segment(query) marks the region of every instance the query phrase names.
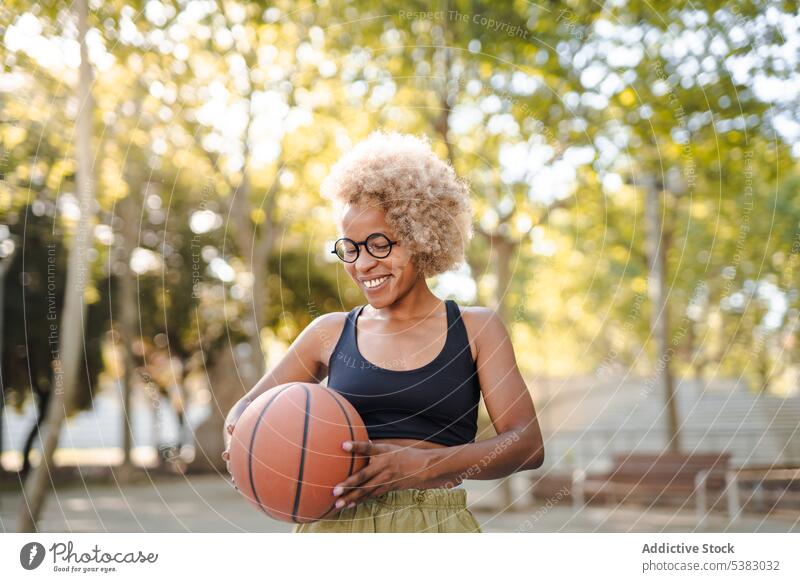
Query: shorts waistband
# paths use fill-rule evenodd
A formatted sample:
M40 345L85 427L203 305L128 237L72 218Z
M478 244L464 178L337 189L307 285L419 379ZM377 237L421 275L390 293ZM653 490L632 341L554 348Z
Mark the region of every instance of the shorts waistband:
M383 505L400 506L443 507L466 507L466 489L460 488L434 488L430 489L414 489L392 490L370 500Z

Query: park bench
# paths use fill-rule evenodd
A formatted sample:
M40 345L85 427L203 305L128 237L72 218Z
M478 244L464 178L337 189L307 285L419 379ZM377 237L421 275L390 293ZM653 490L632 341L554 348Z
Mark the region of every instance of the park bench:
M794 464L775 465L753 465L741 468L737 472L737 483L749 489L751 493L747 496L746 501L751 501L756 511L767 512L783 503L795 507L800 506L800 467Z
M726 492L728 511L731 520L738 518L739 506L736 473L729 468L730 453L630 453L613 454L611 470L603 473L588 473L578 468L572 474L571 493L574 508L579 508L596 496L623 500L643 495L653 498L681 496L685 499L694 498L698 524L706 515L707 494L715 492Z

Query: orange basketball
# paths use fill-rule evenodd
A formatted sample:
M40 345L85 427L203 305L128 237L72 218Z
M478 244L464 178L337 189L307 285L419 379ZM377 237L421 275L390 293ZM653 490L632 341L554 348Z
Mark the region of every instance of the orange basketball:
M299 523L314 521L337 512L333 487L367 465L367 457L342 450L342 442L346 440L367 441L368 434L358 413L346 399L336 392L318 384L291 382L268 390L249 405L236 423L229 447L231 473L240 492L266 514L277 520Z

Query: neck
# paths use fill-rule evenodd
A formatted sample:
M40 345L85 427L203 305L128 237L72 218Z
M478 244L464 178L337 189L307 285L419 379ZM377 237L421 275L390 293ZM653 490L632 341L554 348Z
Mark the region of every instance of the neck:
M405 320L424 319L431 316L444 303L431 292L424 278L419 278L413 286L403 295L397 298L393 303L376 309L370 305L364 309L371 310L371 315L380 319Z

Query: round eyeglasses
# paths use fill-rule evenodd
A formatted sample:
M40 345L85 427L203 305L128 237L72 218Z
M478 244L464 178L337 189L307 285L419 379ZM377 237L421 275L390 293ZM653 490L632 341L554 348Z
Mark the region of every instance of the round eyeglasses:
M373 233L367 237L365 241L360 242L356 242L348 238L340 238L335 242L334 249L331 253L337 255L340 260L347 263L353 263L358 259L360 252L360 246L364 246L369 254L374 257L380 259L388 257L394 245L398 245L399 241L391 241L383 233Z

